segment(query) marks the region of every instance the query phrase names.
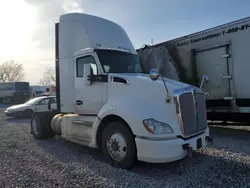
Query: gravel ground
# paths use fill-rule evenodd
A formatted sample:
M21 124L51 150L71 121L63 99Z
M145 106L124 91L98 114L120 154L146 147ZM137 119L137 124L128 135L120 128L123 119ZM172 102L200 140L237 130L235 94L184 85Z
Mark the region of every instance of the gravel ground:
M235 128L231 132L220 127L213 127L211 133L215 140L214 145L204 149L194 154L192 158L167 164L151 164L138 162L138 164L130 171L114 168L105 163L97 150L84 147L56 138L40 141L34 140L30 133L29 120L25 119L8 119L2 114L3 109L0 109L0 188L5 187L90 187L145 187L151 187L155 188L160 187L228 187L250 187L250 130L245 129L242 133Z

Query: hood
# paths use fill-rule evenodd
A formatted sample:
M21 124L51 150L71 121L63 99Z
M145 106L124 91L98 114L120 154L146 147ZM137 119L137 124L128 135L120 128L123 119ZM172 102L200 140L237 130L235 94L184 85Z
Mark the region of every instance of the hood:
M181 90L185 88L190 87L190 85L180 82L168 79L164 79L168 89L170 98L169 102L166 101L167 97L167 93L162 78L157 79L159 80L154 81L146 74L135 74L130 73L126 74L109 74L110 80L108 84L108 96L107 109L111 105L115 105L115 110L118 116L122 116L126 121L130 121L136 124L141 125L142 120L152 118L158 121L163 122L169 124L177 135L181 134L178 124L178 119L176 113L176 106L174 101L173 96L175 90ZM143 136L152 136L147 133L143 134ZM131 111L135 111L137 113L131 115ZM138 131L138 135L142 136L140 130ZM140 125L135 128L139 130ZM124 113L119 114L120 111ZM130 119L133 117L133 121ZM170 137L172 136L168 135Z
M132 84L138 85L137 84L141 85L150 86L151 83L152 87L154 85L159 85L159 86L164 88L164 89L166 92L165 87L161 77L159 77L159 79L155 81L152 81L148 74L136 73L125 73L121 74L111 74L111 76L115 76L126 79ZM170 94L174 92L174 90L190 87L194 88L197 92L202 92L202 90L201 89L191 85L179 81L171 80L173 79L164 78L167 88Z
M20 104L18 105L14 105L6 109L9 110L18 110L26 107L30 105L24 104Z
M146 74L137 74L131 73L129 74L109 74L108 91L108 99L106 104L106 108L110 109L110 106L115 107L114 109L110 110L109 109L110 113L116 113L117 116L123 117L126 122L136 125L133 131L135 131L136 135L142 136L157 137L164 137L173 138L177 135L182 135L181 131L179 126L178 117L176 113L176 106L175 101L173 97L175 90L181 91L185 91L189 87L197 88L185 83L180 82L165 78L163 83L162 77L155 81L154 81ZM172 128L174 132L173 134L165 135L153 135L141 129L142 124L142 120L148 119L152 118L160 122L168 123ZM164 85L164 81L165 82L169 92L170 99L171 100L167 101L167 92ZM200 90L198 87L196 90Z

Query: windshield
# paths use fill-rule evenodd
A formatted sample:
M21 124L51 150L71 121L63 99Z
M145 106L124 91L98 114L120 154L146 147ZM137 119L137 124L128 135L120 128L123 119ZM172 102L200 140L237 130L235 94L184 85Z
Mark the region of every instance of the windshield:
M142 71L140 63L139 56L137 55L125 52L113 50L109 50L98 49L96 52L101 63L105 72L108 73L141 73Z
M37 97L39 98L34 98L26 102L25 104L35 104L40 101L40 100L44 98L45 97Z

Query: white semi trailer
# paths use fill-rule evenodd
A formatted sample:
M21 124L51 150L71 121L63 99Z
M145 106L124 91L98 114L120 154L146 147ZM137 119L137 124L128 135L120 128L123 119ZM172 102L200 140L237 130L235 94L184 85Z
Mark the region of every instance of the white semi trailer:
M193 86L161 77L154 68L150 75L141 73L139 57L128 36L122 27L108 20L90 15L78 13L62 14L59 21L55 26L56 34L56 77L57 109L51 109L49 104L49 112L35 112L31 120L31 132L36 139L44 139L58 134L65 139L79 144L94 148L100 148L108 162L115 166L128 169L134 164L135 160L157 163L163 163L181 159L195 150L205 146L212 141L207 123L206 115L205 98L202 90Z
M151 46L146 46L147 48L138 49L137 51L140 56L142 65L148 69L153 66L152 58L158 60L158 64L162 67L162 74L166 77L171 77L176 80L191 84L198 87L204 74L208 76L208 82L204 85L203 89L206 94L207 115L209 120L221 120L243 122L250 122L250 89L247 88L250 77L249 73L250 67L250 55L249 51L250 47L250 17L248 17L202 31L178 38L164 42ZM170 59L174 62L173 69L179 74L174 74L167 69Z

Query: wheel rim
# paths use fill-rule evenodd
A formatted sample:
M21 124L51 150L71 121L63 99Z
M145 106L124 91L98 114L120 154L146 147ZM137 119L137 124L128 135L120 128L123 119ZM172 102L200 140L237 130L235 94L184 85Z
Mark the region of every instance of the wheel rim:
M39 130L39 123L37 118L33 118L32 122L32 126L33 132L34 134L38 134Z
M119 161L123 160L126 156L127 152L127 144L125 138L119 133L115 133L111 135L107 141L107 147L109 155L114 159Z

